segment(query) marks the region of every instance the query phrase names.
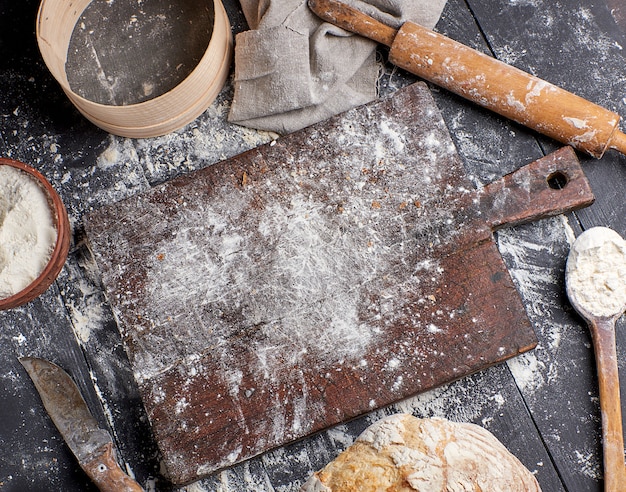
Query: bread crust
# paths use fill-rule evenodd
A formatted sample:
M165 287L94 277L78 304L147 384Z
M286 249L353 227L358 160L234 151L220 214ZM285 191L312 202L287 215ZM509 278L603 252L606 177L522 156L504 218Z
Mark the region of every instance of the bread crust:
M524 492L540 492L539 484L533 474L488 431L477 425L469 423L457 423L439 418L420 419L408 414L397 414L380 420L366 429L351 446L320 471L315 473L301 488L301 492Z

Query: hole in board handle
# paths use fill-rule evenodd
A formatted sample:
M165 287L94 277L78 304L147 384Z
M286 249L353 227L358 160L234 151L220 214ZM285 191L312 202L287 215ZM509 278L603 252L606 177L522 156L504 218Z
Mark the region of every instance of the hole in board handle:
M558 190L565 188L569 181L568 176L564 172L560 171L555 171L548 176L546 180L547 180L548 185L551 189Z

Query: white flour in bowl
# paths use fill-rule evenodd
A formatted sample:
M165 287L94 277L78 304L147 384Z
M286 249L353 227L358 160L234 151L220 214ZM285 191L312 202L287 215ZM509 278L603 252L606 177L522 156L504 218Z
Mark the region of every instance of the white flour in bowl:
M57 239L57 232L45 190L26 172L8 165L0 165L0 299L12 296L25 288L39 276L49 261Z
M572 247L567 263L567 288L568 294L583 309L592 316L612 316L622 313L626 307L626 241L616 232L611 229L603 227L595 227L586 231L578 237Z

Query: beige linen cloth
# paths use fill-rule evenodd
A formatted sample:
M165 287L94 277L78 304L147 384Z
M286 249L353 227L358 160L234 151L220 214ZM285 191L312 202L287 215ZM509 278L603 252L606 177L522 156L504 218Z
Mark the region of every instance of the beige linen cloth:
M241 0L242 10L251 29L236 35L235 53L234 96L228 120L243 126L285 134L295 131L377 98L377 82L380 67L376 60L376 43L360 36L352 34L320 19L309 9L305 0ZM344 0L348 4L397 29L408 20L432 29L438 20L447 0Z

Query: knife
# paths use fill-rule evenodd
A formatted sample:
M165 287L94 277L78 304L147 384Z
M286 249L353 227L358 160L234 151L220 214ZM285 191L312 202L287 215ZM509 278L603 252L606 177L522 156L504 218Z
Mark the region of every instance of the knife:
M101 427L91 413L77 386L68 374L54 363L34 357L23 357L18 360L23 365L33 382L49 415L82 468L102 492L144 492L139 484L123 472L116 460L111 435Z
M369 38L389 47L389 61L397 66L490 110L597 158L601 158L607 149L614 149L626 155L626 134L618 129L620 115L556 86L426 28L407 21L397 30L338 0L308 0L308 7L321 19L349 31Z

